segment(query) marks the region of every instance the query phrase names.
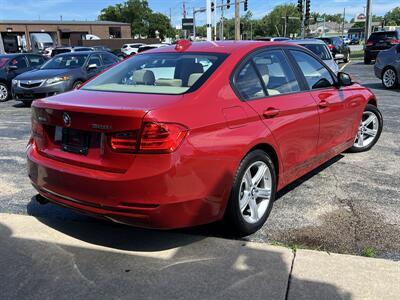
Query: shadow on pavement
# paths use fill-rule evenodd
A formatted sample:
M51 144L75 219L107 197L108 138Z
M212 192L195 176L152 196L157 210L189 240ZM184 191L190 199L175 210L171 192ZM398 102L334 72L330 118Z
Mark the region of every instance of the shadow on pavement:
M382 90L390 92L395 92L400 93L400 87L396 89L388 89L384 87L382 83L378 82L376 83L369 83L361 84L365 87L373 89Z
M22 224L14 222L12 229L0 222L0 268L0 287L3 299L17 299L21 298L38 299L81 299L85 298L162 299L230 299L242 298L257 299L291 299L291 293L286 297L288 280L293 256L289 250L259 248L232 241L216 239L199 240L199 238L167 233L153 233L143 230L135 230L113 226L89 226L77 223L40 219L43 223L74 237L94 244L87 244L54 232L36 222ZM319 298L334 299L350 299L349 294L339 290L333 285L292 278L292 282L301 289L294 291L295 299L308 298L307 293L320 292ZM153 253L149 254L147 250L170 249L174 251ZM137 252L119 251L114 249L133 249ZM98 243L111 248L98 247Z

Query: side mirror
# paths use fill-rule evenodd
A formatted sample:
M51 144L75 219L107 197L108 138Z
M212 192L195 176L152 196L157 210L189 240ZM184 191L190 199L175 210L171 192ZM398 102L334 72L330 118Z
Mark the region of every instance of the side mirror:
M338 86L340 87L345 86L349 86L353 84L353 82L349 74L342 72L338 72L337 76L338 80Z
M91 64L87 66L87 70L92 70L97 68L98 67L97 64Z
M18 66L14 65L9 65L8 68L9 71L17 70L18 68Z

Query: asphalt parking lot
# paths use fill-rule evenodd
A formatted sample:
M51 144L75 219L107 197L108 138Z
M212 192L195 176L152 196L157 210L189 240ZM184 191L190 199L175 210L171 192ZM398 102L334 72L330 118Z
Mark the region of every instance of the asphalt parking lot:
M372 64L367 66L359 62L350 63L346 69L355 79L373 90L377 97L384 119L384 128L380 140L371 151L360 154L343 153L280 192L270 217L265 226L257 233L246 238L253 241L275 243L342 253L362 254L366 249L372 249L376 256L400 260L400 90L385 90L378 79L374 77ZM31 198L36 194L27 177L24 150L30 134L30 108L24 107L14 100L0 104L0 192L0 212L26 214L41 217L73 220L77 219L86 222L101 222L53 205L40 206ZM212 225L183 231L198 235L223 235L225 231L218 226Z

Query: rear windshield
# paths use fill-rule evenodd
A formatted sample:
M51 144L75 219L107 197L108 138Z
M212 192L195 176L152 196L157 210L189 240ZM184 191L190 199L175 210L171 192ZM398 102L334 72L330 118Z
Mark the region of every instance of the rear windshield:
M396 32L374 32L376 33L372 33L369 39L369 40L374 41L389 39L396 39Z
M311 51L323 60L331 60L332 58L330 52L324 44L302 44L300 45L310 50Z
M198 88L215 70L223 61L228 56L224 54L184 53L150 53L137 55L117 65L96 78L81 88L85 90L105 91L114 92L147 93L152 94L182 94L190 90Z
M71 49L53 49L52 54L52 56L54 56L59 54L71 52Z
M83 66L88 56L89 55L74 55L70 54L72 55L61 55L53 58L44 64L41 68L42 69L70 69L79 68Z

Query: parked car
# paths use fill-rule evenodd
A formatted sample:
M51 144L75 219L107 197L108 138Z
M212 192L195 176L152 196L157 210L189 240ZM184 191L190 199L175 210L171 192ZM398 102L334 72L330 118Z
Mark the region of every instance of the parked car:
M39 68L46 60L42 55L34 54L0 54L0 102L6 101L10 98L11 94L11 88L12 80L17 76L32 69Z
M374 70L375 74L378 78L382 80L382 84L387 88L390 89L394 88L399 87L400 82L399 77L400 79L400 44L387 50L383 50L379 52L374 66Z
M351 39L347 37L343 37L343 42L347 45L349 45L351 43Z
M50 47L54 47L54 42L50 35L47 33L42 32L40 33L31 33L30 36L30 40L31 44L32 52L37 53L42 53L45 49Z
M360 44L360 41L358 37L353 37L350 42L350 45L356 45Z
M39 69L24 73L16 77L12 82L12 91L15 99L22 102L26 105L30 105L34 100L65 92L78 87L87 80L95 76L100 72L118 62L118 58L114 55L108 52L90 51L77 52L61 54L57 55L46 63Z
M79 47L57 47L52 50L51 57L53 57L59 54L75 52L93 51L95 50L91 47L81 47L77 46Z
M339 68L336 62L333 57L331 52L328 48L326 44L322 41L318 39L305 39L303 40L290 40L286 42L288 42L297 44L302 46L306 48L315 54L321 59L322 59L327 66L336 74L339 72Z
M139 48L137 52L139 53L153 49L169 46L169 44L159 43L161 44L149 44L141 46Z
M364 64L370 64L372 60L375 60L378 54L381 50L385 50L389 49L395 45L400 44L400 30L395 30L397 31L392 31L374 32L370 35L364 48Z
M377 107L376 97L370 90L352 82L349 75L340 72L337 76L313 53L299 45L248 41L233 42L199 42L179 41L176 45L143 53L124 61L72 92L34 101L32 112L32 135L27 148L29 178L40 195L36 197L40 203L51 202L118 222L144 227L163 228L179 228L207 223L226 218L233 234L244 235L251 234L262 226L270 213L277 192L290 183L343 151L359 152L368 150L378 141L382 128L382 117Z
M342 60L346 63L349 61L350 57L350 50L349 46L345 44L343 40L339 37L322 37L317 39L323 40L331 51L335 60Z
M92 46L91 49L92 47L93 51L103 51L112 53L113 52L109 47L103 46Z
M260 41L286 41L290 40L290 38L284 37L258 37L260 38L256 38L255 40Z
M138 53L139 46L146 45L142 43L133 43L131 44L124 44L121 49L121 52L124 53L125 57L130 56L130 55Z

